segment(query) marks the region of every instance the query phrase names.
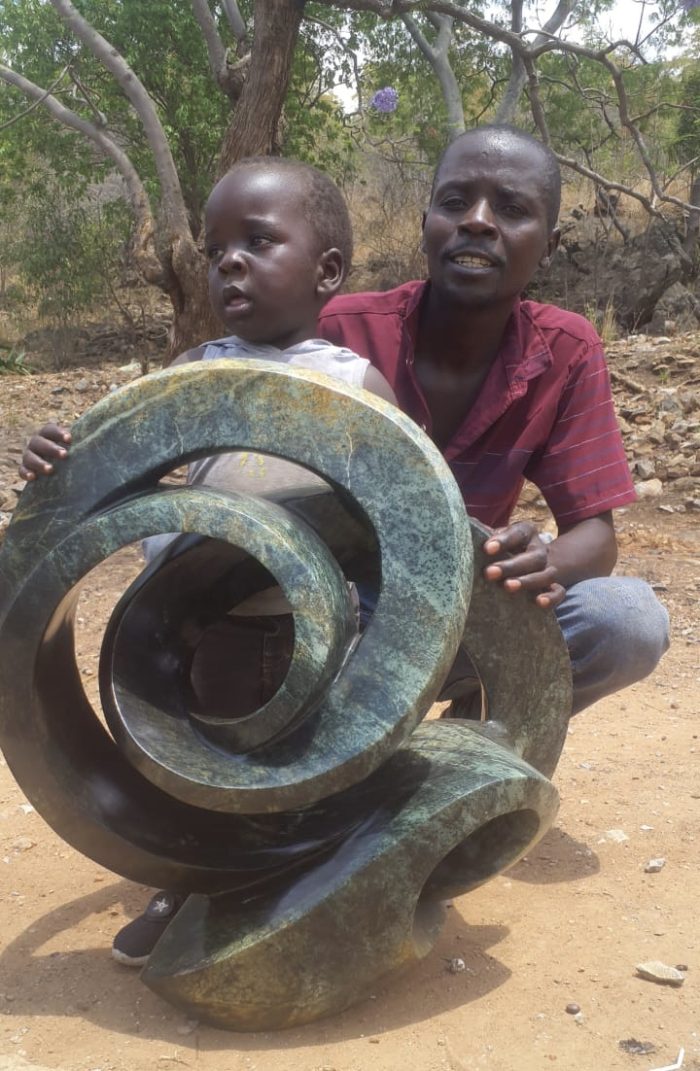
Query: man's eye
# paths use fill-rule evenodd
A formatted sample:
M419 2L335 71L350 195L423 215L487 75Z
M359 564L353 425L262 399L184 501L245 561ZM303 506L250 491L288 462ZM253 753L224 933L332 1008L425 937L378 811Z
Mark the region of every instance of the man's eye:
M455 196L446 198L442 202L442 207L448 210L458 210L464 207L465 203L462 198L461 198Z
M508 216L515 218L521 218L526 214L524 208L520 205L513 203L507 203L501 207L501 211Z

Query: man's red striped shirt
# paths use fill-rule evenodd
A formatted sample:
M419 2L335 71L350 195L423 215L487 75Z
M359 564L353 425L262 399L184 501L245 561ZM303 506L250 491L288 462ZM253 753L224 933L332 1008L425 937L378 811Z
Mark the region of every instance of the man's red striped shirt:
M525 478L539 487L561 529L636 499L615 413L602 344L590 323L580 316L551 305L519 300L515 306L499 351L474 403L443 453L461 490L469 513L491 527L507 525ZM319 336L364 356L381 371L395 391L400 407L431 435L431 417L413 368L419 308L429 282L412 281L391 291L338 296L324 308L319 319Z

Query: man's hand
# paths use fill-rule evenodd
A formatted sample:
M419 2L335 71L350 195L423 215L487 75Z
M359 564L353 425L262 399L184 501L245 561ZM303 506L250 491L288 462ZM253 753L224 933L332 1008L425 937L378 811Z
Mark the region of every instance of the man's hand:
M55 424L50 423L41 428L36 434L32 436L24 451L19 468L20 477L28 482L34 480L39 476L51 474L54 470L54 462L65 459L68 453L67 449L71 441L71 435L68 430Z
M507 592L528 591L535 595L535 603L544 609L552 609L561 603L565 596L565 589L558 581L558 569L549 559L549 545L541 539L535 526L530 522L522 521L501 529L497 529L484 545L484 552L490 556L508 554L507 558L486 567L484 573L487 580L501 583Z

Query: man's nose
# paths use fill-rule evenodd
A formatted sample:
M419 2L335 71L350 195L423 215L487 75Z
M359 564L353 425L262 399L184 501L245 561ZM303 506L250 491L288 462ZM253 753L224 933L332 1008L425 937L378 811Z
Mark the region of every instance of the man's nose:
M487 198L483 197L476 200L468 206L464 213L460 222L460 227L466 230L478 233L491 232L495 232L496 228L495 216L491 206Z

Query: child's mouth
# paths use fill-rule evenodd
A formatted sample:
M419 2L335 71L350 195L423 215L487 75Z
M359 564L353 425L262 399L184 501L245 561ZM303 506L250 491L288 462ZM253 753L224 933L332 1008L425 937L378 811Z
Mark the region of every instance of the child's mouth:
M222 294L224 306L227 311L240 311L249 307L252 303L249 297L237 287L231 287L225 289Z

